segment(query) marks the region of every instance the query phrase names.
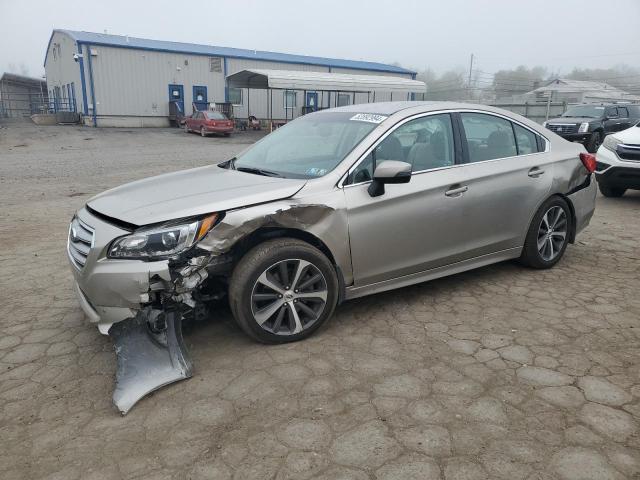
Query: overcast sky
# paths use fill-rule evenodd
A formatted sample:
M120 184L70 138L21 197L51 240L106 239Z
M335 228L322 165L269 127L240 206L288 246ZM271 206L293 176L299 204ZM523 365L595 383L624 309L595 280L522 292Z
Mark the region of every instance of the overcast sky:
M476 54L476 68L489 73L523 64L529 66L542 65L554 72L567 73L575 66L604 68L623 63L640 67L640 0L368 0L273 0L267 1L229 0L127 0L92 1L84 0L0 0L0 71L25 71L34 77L44 74L43 59L52 28L104 32L149 38L322 56L398 63L419 70L430 68L439 71L457 67L468 68L470 53Z

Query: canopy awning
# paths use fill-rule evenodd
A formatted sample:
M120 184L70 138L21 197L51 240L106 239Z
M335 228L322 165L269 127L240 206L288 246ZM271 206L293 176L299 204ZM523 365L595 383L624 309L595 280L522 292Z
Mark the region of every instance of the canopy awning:
M352 92L367 92L380 91L398 93L426 93L426 84L421 81L393 76L367 75L361 75L321 72L256 69L248 69L226 76L228 86L234 88L275 89Z

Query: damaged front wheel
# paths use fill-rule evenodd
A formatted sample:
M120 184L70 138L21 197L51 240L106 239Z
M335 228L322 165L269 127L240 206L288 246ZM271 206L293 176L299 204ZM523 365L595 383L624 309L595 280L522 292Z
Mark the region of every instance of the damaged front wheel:
M229 291L230 304L234 317L243 330L253 338L266 343L281 343L299 340L307 337L320 327L333 313L337 300L338 282L334 267L322 252L301 240L285 238L267 241L255 247L245 255L236 267L232 276Z

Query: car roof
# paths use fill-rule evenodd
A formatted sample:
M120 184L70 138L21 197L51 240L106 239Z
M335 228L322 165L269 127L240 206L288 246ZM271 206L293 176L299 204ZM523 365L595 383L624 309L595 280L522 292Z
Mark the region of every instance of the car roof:
M487 105L445 101L400 101L396 102L379 102L349 105L341 107L332 108L327 112L341 112L368 113L386 115L391 115L406 109L415 109L425 112L443 110L478 110L503 114L508 114L511 116L520 116L512 112ZM316 113L323 113L323 110Z

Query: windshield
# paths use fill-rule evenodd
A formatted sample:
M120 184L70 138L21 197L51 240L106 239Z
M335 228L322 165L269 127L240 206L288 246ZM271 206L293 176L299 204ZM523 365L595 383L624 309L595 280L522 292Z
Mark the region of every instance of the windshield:
M223 114L219 112L209 111L204 113L208 119L217 120L225 120L228 118Z
M267 173L288 178L314 178L323 176L334 169L359 142L387 117L380 115L337 112L323 112L303 116L276 130L237 157L231 167L240 170L253 170L257 173Z
M577 106L571 107L561 116L563 117L579 117L594 118L598 118L602 117L604 113L605 107L601 106L586 105Z

